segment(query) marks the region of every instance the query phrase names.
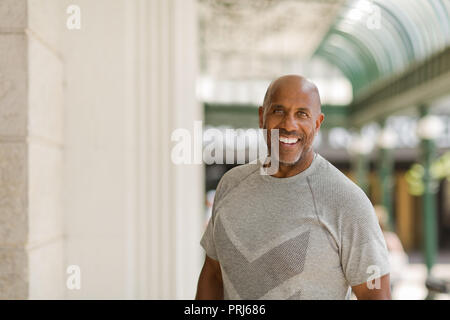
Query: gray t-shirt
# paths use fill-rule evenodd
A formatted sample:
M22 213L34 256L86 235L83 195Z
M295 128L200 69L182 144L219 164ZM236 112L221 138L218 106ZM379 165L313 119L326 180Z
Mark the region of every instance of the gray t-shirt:
M388 252L372 204L360 188L320 155L316 154L312 164L304 171L292 177L280 178L260 174L260 163L241 165L230 170L221 179L217 188L211 217L200 243L209 257L220 262L224 287L224 299L349 299L350 287L389 273Z

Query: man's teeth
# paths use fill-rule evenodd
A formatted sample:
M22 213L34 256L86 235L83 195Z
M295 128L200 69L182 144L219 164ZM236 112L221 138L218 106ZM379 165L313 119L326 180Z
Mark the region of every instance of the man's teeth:
M279 137L279 141L283 142L284 143L291 144L295 143L300 139L296 138L293 138Z

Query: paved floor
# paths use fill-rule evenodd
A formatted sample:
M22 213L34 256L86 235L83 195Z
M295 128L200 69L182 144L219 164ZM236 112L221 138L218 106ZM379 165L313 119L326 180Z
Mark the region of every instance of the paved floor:
M423 300L427 295L427 290L425 286L426 274L426 267L423 261L421 254L418 253L409 255L409 263L404 272L403 279L399 282L397 286L393 288L392 294L392 298L396 300L398 299L403 300ZM433 267L432 274L435 277L450 280L450 253L441 253L438 259L437 264ZM441 299L450 300L450 295L446 294L438 294L435 299Z

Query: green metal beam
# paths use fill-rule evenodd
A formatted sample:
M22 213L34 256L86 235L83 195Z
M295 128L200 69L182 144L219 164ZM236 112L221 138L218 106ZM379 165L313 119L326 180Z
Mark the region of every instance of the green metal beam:
M205 124L212 126L230 126L234 128L259 128L258 111L258 106L249 104L231 104L209 103L204 103L205 119ZM339 126L345 127L349 116L348 107L343 106L322 105L322 111L326 117L322 125L323 128L329 128Z
M232 104L206 103L204 104L205 120L205 124L211 126L230 126L234 128L256 128L259 126L258 121L258 107L254 105Z
M356 180L359 187L369 196L369 181L368 177L370 169L370 164L369 160L368 155L364 154L358 154L353 160L354 171L356 175Z
M415 64L402 73L372 85L370 89L356 97L350 108L351 116L350 122L356 126L360 126L371 121L386 117L394 112L423 103L427 103L438 97L448 94L450 86L450 48L449 46L424 61Z
M431 172L431 166L436 156L436 148L434 140L423 139L421 141L422 161L424 169L423 181L424 187L424 192L422 197L423 221L423 235L424 239L423 246L427 271L430 275L433 266L435 263L438 250L437 218L437 201L436 196L437 188L435 188L436 182ZM422 117L428 116L429 109L426 105L421 105L419 110Z

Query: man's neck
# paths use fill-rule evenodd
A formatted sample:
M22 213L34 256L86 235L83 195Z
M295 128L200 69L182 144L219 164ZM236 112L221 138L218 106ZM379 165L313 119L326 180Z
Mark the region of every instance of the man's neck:
M279 164L279 168L277 173L271 176L278 178L285 178L297 175L307 169L311 164L314 158L315 154L313 150L310 150L309 152L301 156L301 157L298 162L294 165L284 165L281 163Z

